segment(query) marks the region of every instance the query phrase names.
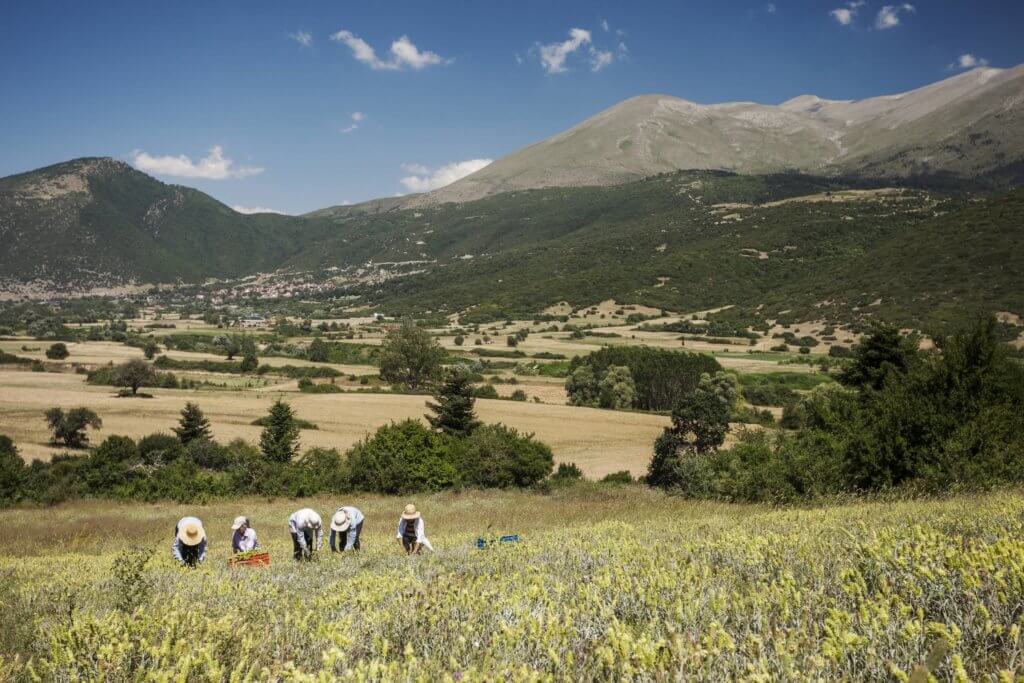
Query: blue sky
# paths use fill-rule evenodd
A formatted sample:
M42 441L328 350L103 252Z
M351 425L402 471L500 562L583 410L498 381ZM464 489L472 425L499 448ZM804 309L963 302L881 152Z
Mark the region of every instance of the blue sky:
M6 2L0 21L0 81L5 100L0 107L0 176L81 156L104 155L125 159L163 180L196 187L235 207L264 207L292 213L431 187L566 128L619 101L638 94L664 93L704 103L737 100L777 103L804 93L845 100L902 91L948 77L975 63L1007 68L1024 62L1024 2L955 1L899 3L818 0L762 2L578 2L397 2L217 0L213 2Z

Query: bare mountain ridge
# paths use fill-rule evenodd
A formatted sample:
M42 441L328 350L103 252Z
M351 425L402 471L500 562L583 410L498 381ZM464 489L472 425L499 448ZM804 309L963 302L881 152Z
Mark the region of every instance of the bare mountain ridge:
M679 170L710 169L756 174L789 171L828 175L849 175L895 179L938 175L975 177L1019 165L1024 161L1024 69L1023 65L1011 69L979 68L909 92L857 100L825 100L809 94L775 105L741 102L705 105L666 95L646 95L628 99L559 134L519 150L450 185L430 193L409 197L402 203L405 207L472 200L503 192L550 187L617 184L660 173Z

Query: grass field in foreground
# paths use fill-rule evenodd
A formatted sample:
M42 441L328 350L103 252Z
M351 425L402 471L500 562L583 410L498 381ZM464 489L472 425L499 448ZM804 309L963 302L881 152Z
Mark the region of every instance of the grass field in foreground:
M810 510L786 510L681 501L635 487L587 485L547 495L513 492L444 494L416 499L437 552L410 559L399 554L393 528L405 499L374 497L304 501L241 500L200 507L83 502L47 510L0 511L1 679L84 680L465 680L906 680L914 667L930 659L937 680L1010 679L1023 674L1024 497L1015 492L920 502L864 503ZM287 514L308 502L325 516L340 503L357 504L367 515L362 553L323 557L313 565L291 562ZM212 538L209 560L195 572L177 568L168 555L173 525L186 512L201 515ZM273 559L269 569L228 570L229 522L235 514L249 514ZM138 545L153 553L140 575L114 571L120 551ZM519 532L523 542L479 552L472 542L490 523L494 534Z

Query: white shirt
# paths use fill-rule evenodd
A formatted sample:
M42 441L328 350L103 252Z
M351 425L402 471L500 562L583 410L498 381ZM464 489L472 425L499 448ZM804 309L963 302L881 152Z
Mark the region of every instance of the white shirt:
M251 528L247 528L244 534L239 534L237 530L235 533L235 544L239 552L247 552L256 548L257 544L257 538L256 531Z
M307 543L305 537L305 532L310 531L314 532L314 547L308 549L318 551L322 547L323 537L322 521L319 515L313 510L309 508L303 508L292 514L288 523L290 532L297 536L297 541L300 547L305 550L307 549Z

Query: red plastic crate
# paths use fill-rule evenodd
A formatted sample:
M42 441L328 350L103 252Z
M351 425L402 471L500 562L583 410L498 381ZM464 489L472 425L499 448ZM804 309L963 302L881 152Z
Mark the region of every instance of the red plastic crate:
M263 566L265 567L270 565L270 557L269 552L264 552L247 557L243 559L238 559L233 557L228 560L229 567L234 568L242 566Z

